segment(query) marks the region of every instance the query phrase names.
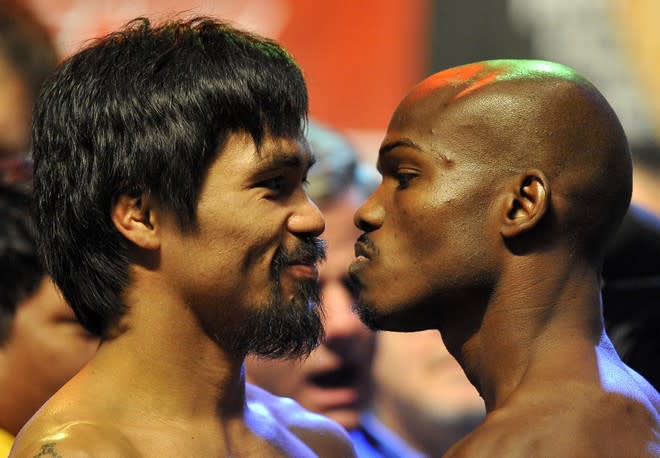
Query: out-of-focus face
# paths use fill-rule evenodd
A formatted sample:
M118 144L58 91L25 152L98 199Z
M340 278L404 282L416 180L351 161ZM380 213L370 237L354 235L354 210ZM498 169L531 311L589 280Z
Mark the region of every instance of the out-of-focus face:
M236 133L229 136L222 150L209 168L198 202L195 229L185 233L164 214L161 234L160 265L170 280L173 294L182 294L181 301L191 305L205 331L227 349L234 352L253 352L266 355L305 354L316 346L323 326L319 317L318 277L317 264L325 253L317 237L324 231L324 219L316 205L310 201L303 187L312 159L304 139L264 137L259 151L250 135L243 133Z
M16 72L12 69L4 58L0 56L0 159L25 155L28 151L30 139L31 113L30 99L27 87Z
M373 369L376 397L388 397L390 403L409 414L437 422L447 422L465 420L479 420L485 413L484 403L475 388L471 385L457 361L449 354L437 330L429 330L410 333L380 332L377 336L377 350L374 358Z
M492 167L479 158L492 147L475 134L471 113L464 107L451 106L457 89L437 86L437 81L422 83L403 101L394 114L381 147L377 164L383 182L355 214L355 223L363 232L356 245L356 258L349 269L360 290L359 304L361 316L368 325L378 329L408 331L435 328L450 314L461 316L466 306L477 303L476 292L480 292L479 286L489 282L488 264L491 254L487 244L493 237L487 230L487 210L490 204L489 178Z
M17 305L9 339L1 349L3 363L3 370L4 395L13 397L16 405L29 406L28 411L33 413L53 394L85 365L97 349L99 340L87 332L80 324L58 289L49 277L44 277L35 293Z
M250 357L246 360L248 380L276 394L293 398L309 409L323 414L335 420L349 430L358 425L359 415L367 400L370 386L370 370L373 351L373 335L351 309L355 299L346 268L354 255L354 242L359 232L352 224L352 215L357 206L356 196L350 190L336 200L321 207L326 220L326 230L324 234L328 248L328 260L320 268L320 278L325 316L326 341L305 360L267 360Z

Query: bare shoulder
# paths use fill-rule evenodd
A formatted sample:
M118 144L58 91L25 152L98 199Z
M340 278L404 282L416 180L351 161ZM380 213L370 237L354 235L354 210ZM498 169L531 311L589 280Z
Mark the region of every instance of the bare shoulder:
M620 447L624 447L636 456L647 456L660 457L660 418L657 408L657 393L635 393L631 390L624 390L620 392L610 392L602 393L589 409L585 411L581 417L584 430L611 450Z
M9 457L14 458L59 458L83 458L102 457L113 458L118 457L136 458L140 455L127 438L114 428L99 425L88 422L72 422L51 428L36 424L28 424L17 437Z
M580 456L589 457L593 455L577 450L573 450L569 453L557 453L556 446L551 442L555 432L547 431L542 421L536 423L529 418L525 421L514 409L502 408L488 414L486 418L477 429L452 446L446 453L444 458L483 458L495 456L505 456L513 458L521 457L548 456ZM539 420L543 419L540 415Z
M307 410L293 399L276 396L254 385L246 384L246 393L248 405L251 409L261 410L267 410L268 414L288 431L320 457L354 457L355 453L351 442L345 430L337 423L325 417Z
M546 456L617 457L625 456L650 457L660 457L660 433L657 422L646 407L629 398L618 395L585 395L585 402L567 397L560 403L550 399L549 404L540 400L529 404L504 407L489 413L483 423L471 434L453 446L447 453L446 457L483 457L496 456L519 457Z
M651 456L660 456L660 396L657 390L641 376L614 356L609 358L600 357L599 362L601 377L600 381L602 390L589 405L593 409L588 412L590 420L597 425L596 433L602 436L615 437L620 441L629 443L633 446L640 442L647 442L654 449L656 454ZM615 426L618 431L611 431Z
M657 420L660 412L660 395L656 389L645 379L638 373L628 366L621 362L620 376L604 376L604 388L609 392L614 393L618 393L625 397L635 400L641 406L645 407Z

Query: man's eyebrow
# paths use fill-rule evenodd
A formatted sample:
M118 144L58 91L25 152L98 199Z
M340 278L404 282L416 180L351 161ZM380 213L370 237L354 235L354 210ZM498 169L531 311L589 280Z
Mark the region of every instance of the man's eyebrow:
M425 153L424 149L411 140L406 138L402 138L382 145L379 151L379 159L394 149L398 147L404 147L411 148L421 153ZM454 161L449 159L445 154L432 148L432 153L437 156L445 163L450 166L454 165Z
M422 153L422 148L412 141L408 139L404 138L405 139L399 139L395 141L389 142L381 146L379 152L379 156L384 156L392 150L398 147L406 147L414 149Z
M301 153L292 151L290 152L277 153L262 158L256 168L257 173L265 172L271 170L282 168L300 168L304 167L306 172L316 161L315 156L311 153Z

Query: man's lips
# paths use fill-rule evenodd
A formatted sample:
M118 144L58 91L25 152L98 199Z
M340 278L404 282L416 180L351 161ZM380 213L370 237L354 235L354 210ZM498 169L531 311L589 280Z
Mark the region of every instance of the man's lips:
M372 255L373 255L371 250L362 242L358 241L354 246L356 259L361 257L367 259L371 259Z
M377 251L375 246L372 241L368 238L366 233L363 233L357 240L354 246L356 259L359 260L372 259L375 255Z
M294 260L288 263L285 268L287 272L295 277L303 279L317 279L318 275L317 260L311 259L302 259L300 260Z
M362 234L358 239L354 246L355 254L355 258L351 263L348 270L348 273L355 285L361 285L359 278L359 273L373 258L377 253L373 244L366 236L366 234Z

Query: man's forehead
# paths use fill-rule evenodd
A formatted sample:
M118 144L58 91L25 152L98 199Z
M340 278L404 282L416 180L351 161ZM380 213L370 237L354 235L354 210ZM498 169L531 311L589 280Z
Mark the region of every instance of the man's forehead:
M499 132L498 115L500 107L490 101L485 106L477 99L456 101L451 94L443 98L435 99L421 99L407 107L403 106L397 111L390 124L379 151L379 158L396 148L406 148L407 151L420 153L450 163L457 159L484 160L478 156L488 153L498 144L497 139L503 136L505 132Z
M452 99L456 91L442 87L424 92L413 93L402 102L393 115L388 127L383 145L401 142L401 146L420 146L422 150L426 149L423 144L438 136L445 125L455 124L462 118L468 119L468 113L462 114L454 108Z
M304 166L309 167L315 161L308 142L303 135L296 137L278 137L266 136L256 150L256 158L258 162L265 163L271 163L275 165Z
M440 72L426 79L414 87L397 108L388 127L388 132L400 130L431 130L445 124L456 127L464 125L472 126L478 118L482 121L498 113L503 107L498 103L516 92L517 83L507 83L508 81L527 80L532 69L525 70L516 66L513 71L508 61L490 61L485 63L471 64ZM539 73L539 64L533 67Z
M389 128L392 129L398 129L403 126L416 125L427 125L440 116L456 102L456 95L464 90L465 86L453 81L435 75L418 84L403 100L397 108L392 117Z
M436 73L418 83L404 99L404 105L411 106L423 105L430 100L432 100L437 103L449 103L467 88L476 87L481 87L496 80L502 72L501 69L491 67L484 62L478 62L453 68Z
M537 113L545 109L547 100L543 88L556 87L559 81L580 86L582 78L568 67L550 62L540 61L518 61L500 60L466 65L438 73L419 83L403 100L393 115L380 151L387 152L397 146L413 143L423 152L431 152L452 161L460 152L467 152L472 159L481 162L492 162L499 156L497 151L509 149L523 131L536 128L532 120L538 118Z

